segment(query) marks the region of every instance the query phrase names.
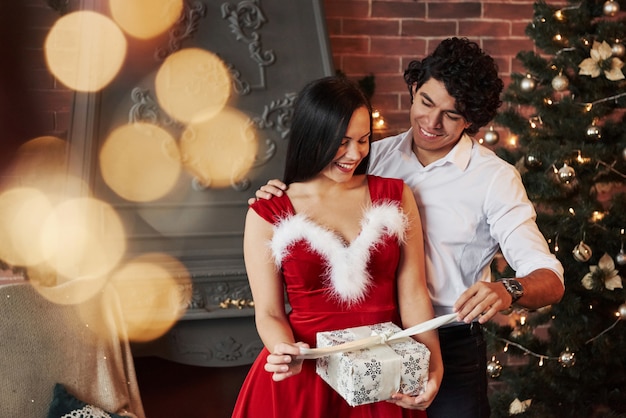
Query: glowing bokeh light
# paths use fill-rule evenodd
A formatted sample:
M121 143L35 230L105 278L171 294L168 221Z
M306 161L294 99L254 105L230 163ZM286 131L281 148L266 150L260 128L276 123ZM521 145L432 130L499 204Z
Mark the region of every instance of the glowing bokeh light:
M29 188L15 188L0 194L0 258L11 265L24 266L29 266L41 263L44 259L44 255L37 243L44 220L48 217L52 210L52 205L46 196L39 189Z
M35 290L45 298L54 303L62 305L77 305L88 301L103 289L107 281L107 276L93 277L81 277L69 279L53 272L50 267L44 264L33 269L29 269L29 278Z
M180 262L165 254L147 254L133 259L114 272L110 281L109 297L118 299L122 311L128 338L133 341L148 341L153 340L161 336L171 328L185 312L191 297L191 282L188 272Z
M183 133L180 144L183 163L188 170L195 175L200 183L207 187L219 188L233 185L240 181L252 167L258 148L258 141L256 131L250 119L243 113L235 109L228 107L212 119L202 122L189 125Z
M148 39L157 36L173 25L177 20L181 14L183 7L183 0L109 0L109 6L112 17L115 21L125 32L134 37L142 39Z
M126 39L118 26L111 20L103 15L90 11L79 11L70 13L58 19L49 32L44 45L45 56L49 68L53 75L65 85L71 89L86 92L93 92L98 91L110 83L119 71L125 59L127 47Z
M136 123L121 126L113 131L107 139L100 152L100 165L103 178L107 185L120 196L128 200L143 202L155 200L167 194L176 183L181 172L180 154L176 142L168 132L155 125L144 123Z
M125 232L118 216L112 207L106 203L92 198L78 198L68 200L56 206L44 223L41 234L41 241L42 249L46 262L59 274L70 279L89 278L96 278L104 275L111 271L119 262L126 249Z
M197 48L186 48L178 51L168 56L159 69L155 79L155 87L157 99L161 106L170 116L184 123L197 122L209 119L221 111L229 99L231 91L231 82L229 72L226 66L218 56L208 51Z
M17 187L26 187L37 188L46 195L53 205L65 199L70 195L79 191L89 189L83 179L68 174L68 145L66 141L52 136L43 136L31 140L21 145L10 164L5 171L6 175L1 188L6 189Z

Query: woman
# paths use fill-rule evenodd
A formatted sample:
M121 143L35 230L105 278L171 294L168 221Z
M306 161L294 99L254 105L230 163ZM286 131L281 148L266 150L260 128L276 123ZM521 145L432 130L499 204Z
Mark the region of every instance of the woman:
M425 393L414 398L396 393L389 401L351 407L315 373L315 360L296 360L301 347L314 346L317 332L353 327L391 321L405 328L433 318L433 310L426 287L421 223L413 194L401 181L365 175L368 163L372 127L371 108L367 99L355 84L342 77L328 77L307 84L296 100L283 180L290 187L282 197L255 202L247 213L244 237L244 259L255 305L256 327L265 347L253 365L239 395L232 417L383 417L426 416L410 409L425 409L436 395L443 372L436 330L415 336L431 350L429 380ZM285 292L291 309L288 314L285 309Z

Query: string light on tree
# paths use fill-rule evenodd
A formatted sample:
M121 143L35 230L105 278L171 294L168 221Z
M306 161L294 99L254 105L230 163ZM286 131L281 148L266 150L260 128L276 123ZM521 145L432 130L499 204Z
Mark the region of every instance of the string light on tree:
M618 39L617 38L614 44L612 44L611 48L612 56L618 58L623 58L626 54L626 46Z

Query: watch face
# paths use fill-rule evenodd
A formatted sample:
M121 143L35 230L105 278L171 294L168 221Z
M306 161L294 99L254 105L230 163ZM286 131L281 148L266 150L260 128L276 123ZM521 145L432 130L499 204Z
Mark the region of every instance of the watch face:
M508 280L503 280L503 283L506 289L512 297L513 301L514 302L518 300L519 298L523 296L524 292L523 288L520 282L516 280L512 279L506 279Z

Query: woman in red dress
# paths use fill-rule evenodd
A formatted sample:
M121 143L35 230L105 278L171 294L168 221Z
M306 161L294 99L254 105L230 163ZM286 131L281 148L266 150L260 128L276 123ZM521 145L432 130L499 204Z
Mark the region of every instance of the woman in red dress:
M389 400L352 407L315 373L315 360L299 360L300 347L313 347L319 332L392 321L404 329L432 318L433 311L426 287L421 223L413 194L401 180L366 176L372 128L371 108L368 100L355 84L342 77L328 77L307 84L296 100L286 159L284 182L290 186L283 196L255 202L247 213L244 238L244 258L254 301L256 326L265 347L253 365L242 387L232 417L315 418L342 417L425 417L425 409L436 395L443 373L443 369L436 330L414 336L431 351L428 381L425 391L416 397L396 393Z

